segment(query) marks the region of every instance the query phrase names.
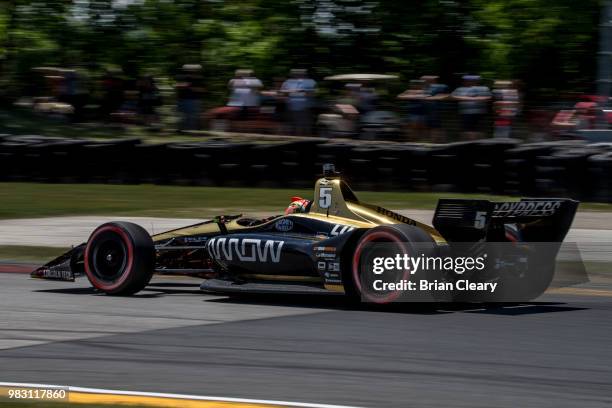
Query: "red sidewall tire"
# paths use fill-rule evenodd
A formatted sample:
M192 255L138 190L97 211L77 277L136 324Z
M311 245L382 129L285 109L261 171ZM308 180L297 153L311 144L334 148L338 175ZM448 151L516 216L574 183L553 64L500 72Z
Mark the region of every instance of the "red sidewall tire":
M115 225L104 225L96 230L89 239L85 250L84 263L87 276L94 287L107 293L111 293L121 289L121 288L126 282L132 270L134 262L134 246L132 241L125 230ZM120 277L116 280L112 282L105 282L99 279L91 269L91 253L96 237L105 232L112 232L121 237L122 241L126 248L127 254L126 265Z
M361 258L364 248L369 244L373 242L385 242L397 244L401 249L403 253L408 254L410 253L406 244L399 236L389 231L381 230L366 233L359 242L354 252L352 260L352 279L357 291L362 298L369 302L380 304L384 304L392 302L398 299L402 293L401 291L394 291L384 295L373 295L371 292L363 290L361 282L361 270L360 266ZM410 276L410 270L404 270L402 277L403 280L408 280Z
M93 286L104 293L112 295L128 295L136 293L146 287L152 277L155 265L155 254L154 243L148 232L138 225L127 222L112 222L101 226L93 232L85 247L84 262L85 273Z

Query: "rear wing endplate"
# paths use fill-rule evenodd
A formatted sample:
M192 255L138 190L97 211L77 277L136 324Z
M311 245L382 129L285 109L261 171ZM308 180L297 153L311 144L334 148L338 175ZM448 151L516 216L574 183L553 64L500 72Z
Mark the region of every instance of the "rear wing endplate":
M519 201L509 202L494 202L486 200L452 199L443 199L439 200L433 219L433 225L447 241L454 242L504 241L503 231L509 224L521 232L521 241L536 242L562 242L570 227L578 207L579 201L563 198L524 198Z

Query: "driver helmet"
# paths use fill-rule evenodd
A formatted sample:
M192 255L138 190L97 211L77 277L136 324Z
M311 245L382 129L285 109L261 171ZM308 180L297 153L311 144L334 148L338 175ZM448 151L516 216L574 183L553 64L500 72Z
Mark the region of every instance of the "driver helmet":
M285 215L297 213L303 213L307 212L307 209L310 203L310 201L306 199L299 197L296 196L291 198L291 203L287 208L285 211Z

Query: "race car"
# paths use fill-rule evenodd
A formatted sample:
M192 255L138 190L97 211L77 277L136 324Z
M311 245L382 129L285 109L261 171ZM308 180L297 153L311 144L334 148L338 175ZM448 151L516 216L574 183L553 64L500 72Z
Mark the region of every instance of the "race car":
M520 296L531 299L540 295L551 283L558 246L569 229L579 202L569 199L523 199L513 202L493 202L485 200L439 199L432 227L385 208L361 202L333 166L325 164L323 174L315 183L314 198L301 213L292 213L264 218L224 215L193 225L153 235L138 225L127 222L110 222L96 228L87 241L32 272L32 278L72 281L85 275L96 290L109 295L130 295L139 292L149 284L153 274L186 275L202 278L201 289L206 292L223 293L245 292L252 293L334 293L374 303L387 303L398 299L402 294L397 290L376 290L369 284L371 277L365 260L390 251L398 255L458 257L481 252L486 245L499 243L511 247L495 252L487 261L489 268L474 278L484 283L511 279L516 282L530 281ZM530 256L534 248L524 245L530 242L546 243L549 249L545 255ZM468 276L436 271L435 280L450 281ZM401 270L400 278L411 277ZM457 300L456 295L444 299Z

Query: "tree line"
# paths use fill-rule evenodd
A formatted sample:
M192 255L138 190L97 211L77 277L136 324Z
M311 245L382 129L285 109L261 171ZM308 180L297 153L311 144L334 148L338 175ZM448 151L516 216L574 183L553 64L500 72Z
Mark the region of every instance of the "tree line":
M528 98L551 97L565 91L589 92L593 90L596 71L599 17L601 4L598 0L424 0L418 2L399 0L55 0L44 1L0 0L0 93L5 101L36 92L33 68L40 66L78 67L92 75L98 75L110 68L119 69L127 76L154 75L174 79L183 64L201 64L204 73L206 90L214 101L226 95L227 82L236 68L251 68L266 82L285 77L290 68L307 68L316 79L336 73L370 72L399 74L404 81L426 74L436 74L452 86L463 73L475 73L489 79L519 79Z

